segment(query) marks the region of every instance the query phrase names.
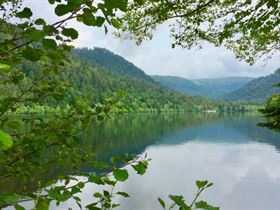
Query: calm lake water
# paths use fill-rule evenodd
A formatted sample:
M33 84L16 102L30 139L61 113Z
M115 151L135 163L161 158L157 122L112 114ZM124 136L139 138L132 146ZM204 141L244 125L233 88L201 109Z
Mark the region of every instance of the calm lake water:
M127 152L140 155L147 153L151 160L147 173L142 177L131 171L128 181L119 185L118 189L130 193L130 198L120 198L116 201L122 204L118 209L125 210L148 210L161 209L156 198L161 197L167 200L168 194L184 195L187 201L191 201L196 190L195 179L206 179L214 183L214 186L205 191L201 199L207 200L212 205L220 206L222 210L279 210L280 188L280 135L255 125L263 119L253 115L237 115L197 114L195 115L128 115L108 120L92 128L84 135L84 139L96 152L99 159L107 161L110 156ZM89 204L92 200L92 194L100 189L96 186L90 184L85 187L81 197L84 205ZM78 209L74 203L70 201L58 208L53 205L51 209L64 209L68 207Z

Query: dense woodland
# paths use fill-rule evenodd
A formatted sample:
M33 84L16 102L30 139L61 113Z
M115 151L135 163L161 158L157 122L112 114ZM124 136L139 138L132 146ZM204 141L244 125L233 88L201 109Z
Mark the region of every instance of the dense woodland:
M75 49L69 57L75 61L65 67L59 74L53 76L52 85L54 86L60 82L64 83L65 87L55 93L54 97L59 100L62 94L66 94L67 98L63 102L56 101L49 97L45 98L38 103L27 102L18 109L16 113L23 113L28 111L41 113L46 112L58 112L65 107L73 104L76 96L79 96L88 99L93 108L99 103L103 103L106 99L113 95L121 100L123 111L128 112L185 112L214 110L222 112L229 112L257 110L259 107L252 104L240 103L228 103L221 100L216 100L201 96L193 96L181 93L170 89L156 82L149 76L145 74L142 70L123 58L105 49L98 48L90 49L85 48L81 49ZM36 78L40 78L42 75L41 67L26 60L23 65L26 75L23 84L27 86ZM2 85L3 89L5 89L7 94L16 95L18 90L12 86ZM50 85L44 88L54 88ZM121 95L115 95L121 92Z
M270 96L279 94L280 93L280 89L276 86L280 80L280 68L273 73L273 74L255 79L244 85L244 86L237 90L225 95L224 96L223 98L227 101L243 101L247 102L264 103Z
M232 92L237 90L252 80L254 78L244 77L233 77L221 78L203 79L199 79L191 80L179 77L169 76L160 76L156 75L151 78L163 85L179 92L186 94L203 96L212 98L217 99L222 99L224 95Z

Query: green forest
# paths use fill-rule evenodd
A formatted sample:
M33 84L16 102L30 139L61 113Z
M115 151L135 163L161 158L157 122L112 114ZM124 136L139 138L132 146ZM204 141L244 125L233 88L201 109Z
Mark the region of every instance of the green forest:
M97 30L102 30L105 34L113 32L115 36L121 39L125 37L140 45L143 41L152 39L158 25L175 19L176 23L170 25L171 48L180 47L189 49L201 42L208 42L218 47L222 46L233 52L237 60L242 60L252 65L260 58L268 58L279 51L279 4L278 0L238 1L222 1L208 0L194 1L122 0L118 1L110 0L95 1L89 0L44 0L45 4L52 9L47 16L54 16L54 22L29 5L23 0L0 0L0 182L0 209L23 209L46 210L62 206L64 202L73 201L78 209L101 210L110 210L120 207L115 198L120 197L129 198L128 192L119 191L118 185L125 183L132 173L142 176L148 171L151 159L148 154L129 154L124 146L125 142L103 142L99 144L98 133L89 133L96 139L91 146L82 134L93 126L110 126L110 132L104 136L114 136L115 122L103 125L102 121L110 118L117 119L120 115L141 114L176 114L185 125L188 118L182 117L184 113L198 114L198 124L201 115L209 119L236 114L254 113L259 110L267 120L258 125L280 132L280 104L279 87L271 88L279 82L279 72L263 78L242 81L242 85L234 83L233 90L228 82L215 81L216 87L208 80L198 81L207 85L201 95L179 90L173 86L164 85L124 58L106 49L92 46L85 48L74 47L75 41L82 37L83 31L74 22ZM193 199L185 199L183 195L168 195L168 201L160 197L156 201L161 209L171 209L190 210L194 209L215 210L220 209L199 198L206 189L212 188L213 183L206 180L197 180L194 184L196 188ZM133 139L135 131L142 132L141 136L151 138L150 142L154 143L153 122L145 120L133 127L133 122L127 119L128 132ZM82 203L81 194L89 183L103 188L101 192L95 191L89 203ZM165 136L178 127L175 120L171 123L163 124L161 134ZM107 157L106 150L114 146L116 149L113 157ZM154 120L168 120L168 116ZM212 92L205 92L208 88L213 88ZM228 90L219 92L220 87ZM143 147L149 144L143 141ZM192 91L198 87L191 86ZM146 125L139 129L141 123ZM100 159L102 155L107 159Z
M123 58L105 49L98 48L92 49L74 49L70 54L70 59L75 61L61 69L59 73L50 77L52 81L46 88L52 88L61 83L64 85L54 93L53 98L47 97L37 103L21 103L14 113L24 113L31 112L40 114L46 112L55 113L70 107L73 102L74 104L75 97L86 98L93 109L99 103L104 103L106 99L114 95L119 101L118 105L121 111L126 112L147 112L151 113L168 112L199 112L209 110L215 110L219 112L234 112L255 111L261 106L247 103L228 103L221 100L216 100L201 96L192 96L173 91L155 82L141 70ZM42 67L29 61L25 61L22 65L23 73L22 84L24 88L30 86L32 82L43 76ZM17 87L3 84L2 88L7 93L6 97L10 95L18 95Z

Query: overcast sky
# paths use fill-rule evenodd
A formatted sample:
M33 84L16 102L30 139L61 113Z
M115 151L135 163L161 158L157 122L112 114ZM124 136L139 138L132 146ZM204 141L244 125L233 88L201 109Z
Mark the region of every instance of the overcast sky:
M77 47L89 47L87 48L102 47L107 48L113 52L122 56L139 67L149 75L168 75L179 76L190 79L201 78L230 77L228 76L242 76L257 77L273 73L280 65L280 54L276 55L271 59L266 62L259 61L255 65L251 66L243 62L237 61L231 52L224 48L217 48L206 43L202 50L194 49L188 50L178 47L174 49L171 48L171 40L169 36L168 24L165 24L159 27L152 41L146 41L139 46L135 45L133 41L121 40L113 36L110 32L105 36L103 28L97 29L92 27L88 27L76 22L72 22L68 25L75 26L79 32L79 38L73 43ZM39 14L47 19L50 23L56 21L53 15L53 7L49 6L46 0L24 0L24 3L32 8L35 15Z

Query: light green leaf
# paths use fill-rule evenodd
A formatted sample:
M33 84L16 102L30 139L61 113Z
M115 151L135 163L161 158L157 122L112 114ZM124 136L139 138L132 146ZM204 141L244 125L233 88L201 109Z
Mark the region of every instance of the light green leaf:
M17 210L25 210L25 208L17 204L14 204L14 208Z
M121 24L117 19L113 18L111 20L112 25L116 28L120 28Z
M196 185L198 188L202 188L205 187L208 183L209 182L205 180L205 181L198 180L196 181Z
M12 137L8 134L0 130L0 149L2 149L6 150L12 147L13 143Z
M31 30L31 32L30 30L31 34L30 38L35 41L37 41L43 39L45 36L46 35L44 31L40 30Z
M6 73L10 71L11 70L11 66L9 65L0 63L0 72L2 72Z
M116 180L121 181L125 181L128 177L129 175L126 169L115 169L113 172L113 176L114 176Z
M46 198L39 197L37 200L36 205L35 204L36 209L41 210L49 210L50 200Z
M10 203L16 203L20 200L23 199L23 196L21 196L17 194L7 194L2 196L4 197L2 198L5 202Z
M146 166L142 163L141 162L135 165L132 165L133 168L136 172L137 170L137 173L141 175L145 174L147 167L148 166Z
M100 185L104 185L104 182L102 181L103 180L98 177L99 176L92 175L88 178L88 180L89 182L94 183Z

